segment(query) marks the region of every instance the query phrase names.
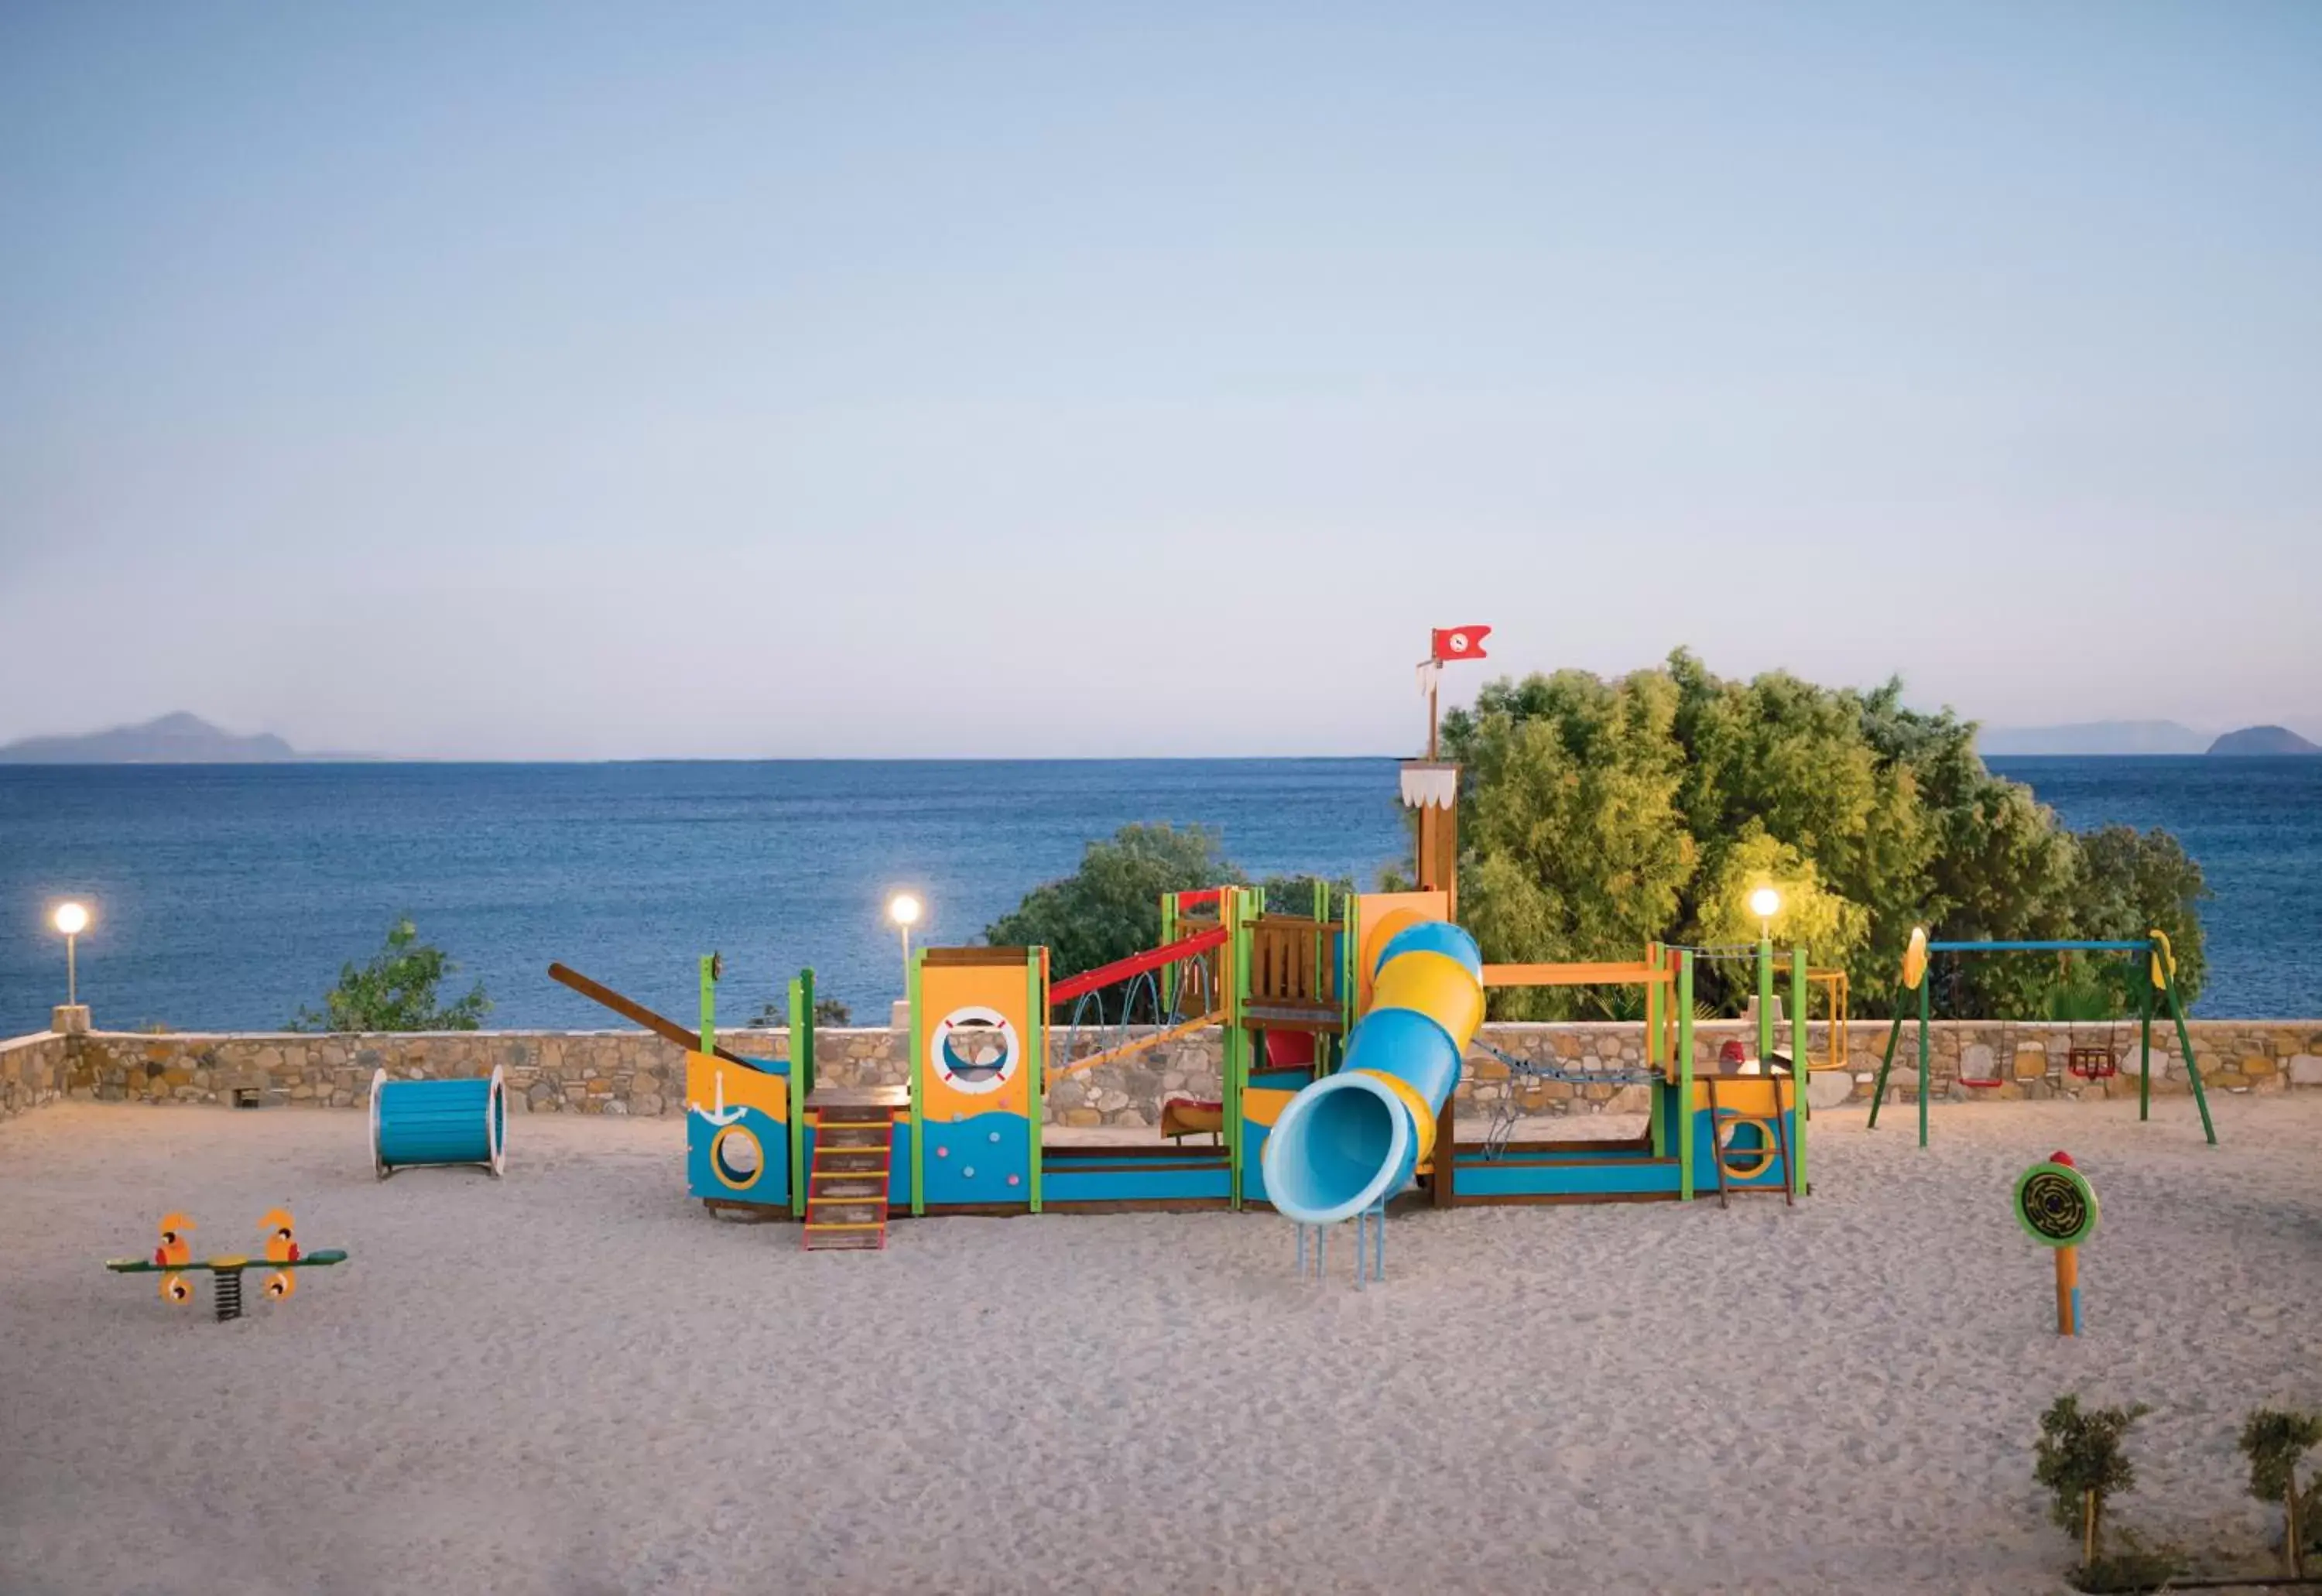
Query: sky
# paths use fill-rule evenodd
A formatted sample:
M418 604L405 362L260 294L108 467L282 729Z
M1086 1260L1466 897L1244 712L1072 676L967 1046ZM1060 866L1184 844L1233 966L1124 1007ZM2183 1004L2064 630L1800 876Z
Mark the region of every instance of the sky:
M2322 5L2265 2L1348 6L15 5L0 9L0 737L87 730L179 709L311 747L480 758L1398 753L1423 730L1412 672L1431 626L1490 623L1489 664L1454 670L1453 701L1495 670L1638 669L1687 645L1726 675L1780 668L1835 685L1905 677L1911 699L2008 726L2117 717L2322 725Z

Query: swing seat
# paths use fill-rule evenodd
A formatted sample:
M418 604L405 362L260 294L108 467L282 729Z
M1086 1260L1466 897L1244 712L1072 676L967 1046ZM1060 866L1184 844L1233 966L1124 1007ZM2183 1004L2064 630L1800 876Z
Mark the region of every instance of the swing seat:
M2067 1066L2069 1073L2075 1078L2091 1081L2115 1078L2119 1073L2119 1061L2109 1049L2074 1047L2069 1050Z

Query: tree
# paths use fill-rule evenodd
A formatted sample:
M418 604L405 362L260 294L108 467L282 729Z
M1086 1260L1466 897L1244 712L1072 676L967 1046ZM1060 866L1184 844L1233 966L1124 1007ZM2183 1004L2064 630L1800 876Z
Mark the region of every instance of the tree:
M1678 696L1668 681L1644 674L1609 684L1584 671L1487 684L1473 710L1446 716L1444 738L1449 755L1467 766L1467 795L1461 817L1461 916L1489 962L1601 958L1609 949L1641 949L1675 919L1699 859L1678 803L1686 765L1671 733ZM1560 1017L1572 1012L1576 994L1554 989L1521 989L1493 994L1493 1013L1510 1018Z
M2322 1550L2322 1481L2301 1491L2295 1471L2306 1452L2322 1442L2322 1415L2259 1409L2249 1413L2238 1441L2250 1464L2248 1488L2251 1495L2263 1502L2281 1504L2285 1518L2285 1548L2293 1578L2304 1578L2306 1554L2308 1550Z
M2189 1004L2206 980L2206 942L2197 904L2209 896L2201 870L2173 835L2158 828L2142 833L2116 824L2079 835L2078 875L2073 894L2078 906L2078 935L2094 940L2142 940L2154 927L2167 935L2176 963L2174 980L2181 1001ZM2107 960L2098 971L2113 992L2118 1013L2135 1013L2143 1001L2137 985L2150 980L2147 959L2136 958Z
M436 1008L439 985L458 968L441 949L419 941L415 924L407 917L390 926L383 949L363 967L344 963L337 985L325 995L323 1011L303 1008L288 1026L291 1030L343 1032L410 1032L477 1029L491 1006L481 983L446 1008Z
M1052 976L1062 979L1156 946L1162 935L1159 902L1162 894L1221 885L1247 885L1247 878L1222 856L1217 836L1202 828L1131 823L1110 839L1088 844L1075 874L1036 888L1015 909L987 926L984 940L993 946L1045 945L1050 949Z
M2040 1418L2041 1436L2036 1445L2035 1481L2052 1491L2051 1518L2060 1527L2079 1535L2082 1543L2081 1588L2104 1590L2126 1582L2114 1575L2146 1572L2148 1564L2171 1562L2167 1554L2148 1550L2124 1534L2127 1548L2122 1557L2107 1561L2102 1553L2107 1499L2135 1487L2135 1473L2123 1445L2129 1427L2151 1410L2144 1404L2082 1411L2076 1393L2060 1396Z
M1463 767L1461 917L1495 962L1628 958L1651 940L1695 945L1755 940L1758 927L1743 904L1751 885L1776 884L1786 897L1777 936L1848 972L1859 1002L1876 1010L1894 999L1903 949L1915 925L1941 940L2136 939L2158 926L2178 944L2180 998L2190 1003L2205 972L2197 902L2204 893L2199 869L2168 834L2113 828L2077 837L2024 787L1991 775L1974 752L1974 724L1905 707L1898 679L1865 692L1824 689L1778 671L1745 682L1721 680L1682 649L1664 667L1608 680L1574 670L1486 684L1474 707L1444 716L1443 746ZM1962 960L1943 988L1961 1012L2036 1015L2069 972L2030 956ZM1589 999L1568 992L1494 993L1495 1015L1552 1018ZM1703 964L1696 981L1705 1000L1731 1005L1747 994L1743 966ZM2116 1006L2133 997L2125 959L2111 961Z

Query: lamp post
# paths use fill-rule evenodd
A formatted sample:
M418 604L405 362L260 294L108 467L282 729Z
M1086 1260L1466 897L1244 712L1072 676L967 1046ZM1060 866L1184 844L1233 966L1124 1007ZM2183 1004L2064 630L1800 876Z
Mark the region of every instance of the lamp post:
M919 897L908 892L899 892L891 898L887 907L888 917L898 926L900 934L906 988L908 993L910 965L910 947L911 927L922 918L923 906Z
M57 930L65 935L68 946L68 1005L77 1007L77 965L76 944L78 935L87 928L90 917L87 907L78 902L65 902L53 914L53 923Z
M1761 932L1757 958L1758 1055L1760 1072L1770 1074L1773 1026L1771 1013L1772 990L1772 948L1770 921L1780 910L1782 899L1778 891L1769 884L1751 890L1748 900L1751 912L1760 919ZM1800 1066L1793 1060L1794 1072Z

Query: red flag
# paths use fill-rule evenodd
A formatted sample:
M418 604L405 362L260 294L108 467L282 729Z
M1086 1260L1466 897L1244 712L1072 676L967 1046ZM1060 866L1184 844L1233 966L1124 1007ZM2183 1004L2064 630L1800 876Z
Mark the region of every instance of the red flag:
M1432 631L1432 659L1439 661L1487 658L1482 643L1492 629L1489 625L1467 625Z

